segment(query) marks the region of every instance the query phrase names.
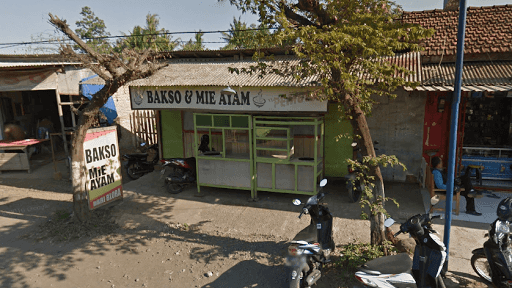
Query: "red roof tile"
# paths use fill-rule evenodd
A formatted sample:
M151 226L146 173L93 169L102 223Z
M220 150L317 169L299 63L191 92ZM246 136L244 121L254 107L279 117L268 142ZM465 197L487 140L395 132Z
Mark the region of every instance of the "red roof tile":
M481 54L491 52L512 52L512 5L507 5L476 7L469 7L467 11L466 23L465 46L465 53L470 53ZM454 11L446 11L437 9L424 11L404 12L402 18L405 23L410 23L419 24L426 28L434 28L436 31L432 37L423 41L423 45L426 49L421 53L426 56L445 55L455 55L458 25L458 10Z

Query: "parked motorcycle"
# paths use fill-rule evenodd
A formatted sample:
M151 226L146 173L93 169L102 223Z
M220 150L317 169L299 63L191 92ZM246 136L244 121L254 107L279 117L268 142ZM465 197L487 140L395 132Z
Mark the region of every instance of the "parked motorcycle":
M163 167L161 171L161 175L164 175L167 167L171 168L171 172L165 179L166 186L169 193L173 194L177 194L183 191L186 186L192 184L196 182L196 157L190 157L188 158L175 158L163 159L161 160ZM209 146L209 136L205 134L201 138L201 142L198 150L205 155L220 155L220 152L210 151Z
M475 272L486 281L495 285L495 287L512 287L512 248L511 229L510 225L512 221L512 198L505 198L498 204L497 213L498 218L491 225L489 232L485 235L489 239L484 243L483 248L479 248L472 251L473 255L471 259L471 265Z
M362 170L358 169L353 169L351 165L348 165L348 170L349 174L345 175L346 187L348 191L349 201L353 203L359 202L363 191L364 191L365 187L364 183L359 179L357 179ZM360 152L361 149L358 146L357 142L353 142L351 145L353 148L353 160L357 160L362 164L362 156ZM378 144L378 141L374 141L374 145ZM377 147L373 149L378 150Z
M141 146L145 152L143 153L139 153L127 154L123 155L123 160L128 162L125 166L127 174L130 179L135 180L148 173L154 171L154 167L158 162L159 159L158 144L147 146L146 143L142 143Z
M435 235L436 231L432 229L432 220L442 216L433 216L429 213L413 216L400 226L400 231L394 234L394 238L401 233L409 233L416 243L413 260L405 253L378 258L370 261L359 267L355 275L356 279L368 287L445 287L443 280L440 274L446 258L446 248L443 242ZM439 202L439 196L434 196L430 201L433 206ZM385 226L389 227L394 223L394 219L388 218L385 222Z
M316 283L321 276L321 272L324 264L330 262L330 253L334 250L335 246L332 235L332 224L333 218L325 203L319 203L325 196L321 189L327 184L327 180L323 179L320 183L320 189L319 193L309 198L303 207L298 219L304 214L310 214L311 219L310 225L298 233L291 243L288 249L287 265L291 267L291 276L290 287L295 288L300 288L309 287ZM297 206L302 204L299 199L294 199L293 204Z

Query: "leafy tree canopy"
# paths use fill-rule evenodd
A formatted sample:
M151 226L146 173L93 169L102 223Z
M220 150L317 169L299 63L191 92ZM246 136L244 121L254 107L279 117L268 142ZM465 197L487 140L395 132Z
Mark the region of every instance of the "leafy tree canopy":
M172 51L179 45L179 39L173 40L171 35L165 33L169 33L169 31L163 28L159 28L159 18L157 14L147 14L146 19L146 27L135 26L129 36L119 41L118 42L115 49L118 52L126 48L132 48L139 50L151 49L155 51Z
M269 37L271 33L269 29L261 25L252 24L248 26L247 24L239 19L233 18L233 23L230 24L230 28L228 32L222 32L222 37L228 44L221 49L227 50L240 49L270 48L272 44L264 40Z
M90 7L84 6L80 14L83 18L75 23L78 28L74 31L88 46L93 47L96 51L101 53L105 53L110 51L111 47L107 38L100 38L110 36L110 33L106 32L106 26L103 20L97 17L92 11ZM76 50L83 50L77 45L73 48Z
M296 43L293 47L295 54L304 60L298 68L286 70L298 78L316 76L320 79L322 91L315 95L338 99L347 93L359 99L358 102L366 113L371 112L370 94L393 96L392 91L401 86L411 86L416 83L407 83L402 77L395 77L397 71L407 75L411 72L385 61L377 61L377 57L392 56L398 51L417 51L421 49L418 41L433 34L433 31L427 30L417 25L407 24L400 21L402 10L394 2L386 0L294 0L229 0L230 3L245 12L258 14L262 25L279 29L268 38L265 34L261 35L269 45L280 46L286 43ZM260 65L255 70L265 71L266 65ZM361 74L369 76L361 78Z
M206 50L206 48L203 44L203 39L204 33L200 31L196 33L194 37L195 39L196 40L191 39L182 46L182 50L190 50L188 51L196 50L194 51L201 50Z

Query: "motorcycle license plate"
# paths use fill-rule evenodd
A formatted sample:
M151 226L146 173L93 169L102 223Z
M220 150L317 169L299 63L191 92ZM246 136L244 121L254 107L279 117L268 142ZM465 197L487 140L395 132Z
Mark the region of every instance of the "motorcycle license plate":
M306 257L302 256L297 257L291 256L286 257L285 266L292 267L301 267L305 262L306 264Z

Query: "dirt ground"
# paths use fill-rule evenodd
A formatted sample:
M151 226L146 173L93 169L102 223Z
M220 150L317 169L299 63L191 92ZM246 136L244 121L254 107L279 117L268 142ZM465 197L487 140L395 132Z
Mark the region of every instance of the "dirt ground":
M194 186L177 195L167 194L157 171L138 180L124 184L124 200L101 213L112 215L116 223L101 222L92 233L69 233L74 223L57 218L54 211L71 212L70 184L64 164L60 163L58 167L64 178L56 181L52 164L39 167L30 174L23 172L8 172L0 175L0 287L271 287L288 287L288 270L283 266L289 240L310 222L308 217L298 220L299 209L290 203L298 195L259 193L259 202L248 202L249 192L225 189L201 188L204 197L195 197L197 190ZM453 223L450 253L451 280L462 281L460 285L451 282L453 288L470 282L470 287L486 287L473 272L469 262L471 250L480 247L484 241L483 235L488 225L468 223ZM334 237L337 245L369 241L369 222L359 219L360 209L357 204L349 204L342 183L330 182L324 191L329 193L326 199L334 216ZM399 222L424 210L416 184L386 183L387 196L396 198L401 205L399 209L388 204L389 213ZM331 266L316 287L347 287L338 270ZM62 231L45 239L44 224L59 222ZM442 221L435 227L442 232Z

